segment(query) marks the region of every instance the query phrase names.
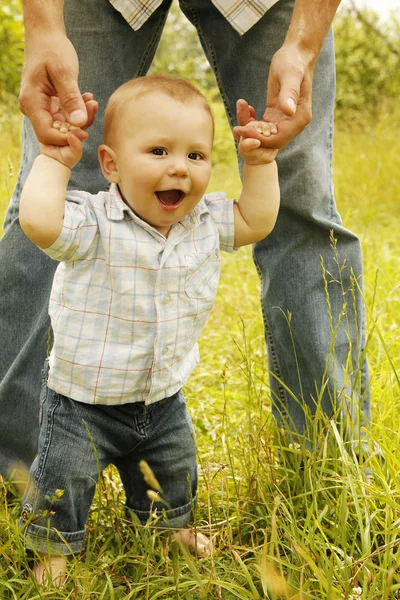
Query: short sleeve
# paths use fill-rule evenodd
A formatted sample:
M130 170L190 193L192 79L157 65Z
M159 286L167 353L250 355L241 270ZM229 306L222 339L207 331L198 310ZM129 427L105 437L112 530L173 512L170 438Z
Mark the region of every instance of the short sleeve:
M95 210L91 199L91 195L87 193L76 191L70 191L67 195L65 206L64 220L62 229L56 241L49 247L43 250L47 255L56 260L66 262L76 261L89 256L93 250L95 240L98 236L98 223Z
M234 205L236 201L228 199L224 193L220 192L215 192L205 195L203 198L212 219L218 228L220 241L220 249L223 251L233 253L238 250L234 246L234 238L235 234L234 223Z

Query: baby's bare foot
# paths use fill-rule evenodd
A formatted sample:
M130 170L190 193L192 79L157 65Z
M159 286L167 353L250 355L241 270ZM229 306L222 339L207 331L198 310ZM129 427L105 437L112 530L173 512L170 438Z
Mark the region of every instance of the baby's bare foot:
M184 529L178 531L171 536L172 541L176 541L186 547L191 552L195 555L201 557L208 556L213 553L213 546L211 540L209 539L203 534L199 532L195 532L189 529Z
M62 587L64 585L66 578L66 568L67 564L64 556L49 555L42 555L40 561L36 562L33 571L34 576L38 584L43 585L47 585L51 584L58 588Z

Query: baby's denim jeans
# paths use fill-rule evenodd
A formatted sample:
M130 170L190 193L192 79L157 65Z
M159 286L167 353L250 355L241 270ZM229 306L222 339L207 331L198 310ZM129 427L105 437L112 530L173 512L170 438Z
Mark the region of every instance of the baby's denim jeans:
M175 529L184 527L189 523L196 500L197 478L195 435L182 392L147 406L142 402L116 406L90 405L74 401L48 389L45 374L41 400L41 423L38 454L31 468L29 485L22 502L21 523L26 525L23 534L27 547L45 553L49 551L66 555L80 551L85 535L85 525L100 472L109 464L114 464L119 471L126 494L126 508L136 514L140 522L145 523L155 512L159 518L154 524L158 527ZM165 502L152 502L147 495L147 490L152 489L145 481L138 465L141 460L147 461L163 491L159 493ZM57 499L57 490L62 492Z

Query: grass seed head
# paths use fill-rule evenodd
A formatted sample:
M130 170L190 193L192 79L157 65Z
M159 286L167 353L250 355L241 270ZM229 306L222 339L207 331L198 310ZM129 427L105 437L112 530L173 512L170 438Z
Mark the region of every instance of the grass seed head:
M139 467L144 477L145 482L149 485L152 489L162 493L162 489L152 470L146 461L142 460L139 463Z

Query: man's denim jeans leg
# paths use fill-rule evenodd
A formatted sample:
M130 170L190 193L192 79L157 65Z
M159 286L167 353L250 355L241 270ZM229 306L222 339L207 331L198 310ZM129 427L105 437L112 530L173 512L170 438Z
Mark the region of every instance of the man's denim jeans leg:
M18 211L20 193L35 158L39 152L39 146L29 121L24 117L22 157L18 179L5 221L5 233L0 242L0 376L0 409L2 417L2 434L0 438L0 473L6 478L13 466L22 461L29 467L37 451L40 373L47 350L50 328L48 316L48 302L54 273L57 263L47 257L26 238L19 226ZM145 74L152 60L168 11L171 0L166 0L138 32L134 32L122 17L107 0L86 0L84 11L79 0L72 0L65 4L65 17L67 32L77 51L80 62L80 87L82 92L91 91L99 104L99 111L90 131L89 141L85 142L83 159L73 171L69 189L81 189L95 193L107 186L98 165L97 149L102 140L104 110L108 97L122 83L132 77Z
M262 304L271 375L273 411L279 423L290 431L311 436L307 429L314 424L306 415L314 415L317 402L327 416L333 416L338 402L343 402L343 413L352 415L345 423L353 439L359 436L358 424L368 425L370 411L367 364L360 361L365 345L365 310L356 284L362 285L362 254L359 241L353 233L343 227L334 201L331 169L335 80L333 36L329 31L316 66L313 85L313 121L277 157L281 190L281 209L275 229L265 240L255 245L254 257L262 282ZM294 0L280 0L241 38L206 0L180 0L181 7L200 32L200 40L215 72L232 126L236 121L236 100L243 97L255 107L258 117L262 117L265 108L269 61L283 43L291 17ZM332 334L320 257L326 269L337 279L340 267L345 263L340 284L328 283L330 309L332 313L334 333ZM338 266L330 238L331 229L337 241ZM352 288L355 293L357 310L353 309ZM363 412L360 423L356 414L360 407ZM341 316L345 301L347 309L346 317ZM335 341L333 352L331 346L333 337ZM290 330L287 321L290 314Z

